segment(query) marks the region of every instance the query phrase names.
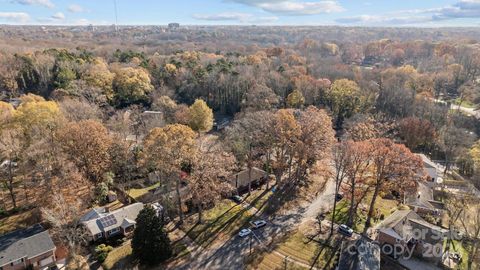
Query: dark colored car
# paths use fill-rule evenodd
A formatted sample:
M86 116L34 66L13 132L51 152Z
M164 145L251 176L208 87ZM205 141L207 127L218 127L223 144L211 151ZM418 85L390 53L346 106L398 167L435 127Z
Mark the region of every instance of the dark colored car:
M235 195L231 197L232 200L238 204L242 203L243 200L242 197L238 195Z
M348 237L351 237L353 234L353 229L352 229L344 224L343 224L338 227L338 231L339 233Z
M343 199L343 195L338 193L337 193L335 197L335 199L337 202Z

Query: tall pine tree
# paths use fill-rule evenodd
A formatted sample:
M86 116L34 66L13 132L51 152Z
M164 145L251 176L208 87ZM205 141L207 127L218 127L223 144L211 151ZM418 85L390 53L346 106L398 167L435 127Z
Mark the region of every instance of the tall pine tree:
M154 265L164 261L169 258L172 254L169 238L164 230L162 221L156 214L155 210L150 206L145 206L140 212L136 219L136 226L132 241L133 256L140 261L141 264Z

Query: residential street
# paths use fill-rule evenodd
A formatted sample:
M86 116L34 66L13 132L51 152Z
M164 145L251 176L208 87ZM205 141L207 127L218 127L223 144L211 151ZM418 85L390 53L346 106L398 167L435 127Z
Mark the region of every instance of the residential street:
M267 226L253 231L252 240L252 250L262 248L273 240L288 232L297 228L303 221L315 218L320 211L328 211L334 195L334 185L333 181L329 181L326 186L325 190L317 196L317 197L308 207L296 209L290 213L283 215L279 215L275 218L270 220L268 217L259 217L259 219L263 219L268 222ZM201 252L197 252L192 256L193 260L187 265L183 265L177 269L193 269L245 269L244 260L248 255L250 247L250 236L244 238L234 235L220 246L213 249L205 249Z

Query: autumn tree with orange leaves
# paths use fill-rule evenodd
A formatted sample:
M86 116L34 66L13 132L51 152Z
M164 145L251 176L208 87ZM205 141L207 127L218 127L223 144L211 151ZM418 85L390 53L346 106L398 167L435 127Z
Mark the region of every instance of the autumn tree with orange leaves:
M370 156L371 165L370 166L371 182L374 192L371 201L365 225L364 234L371 225L371 219L373 215L376 201L381 191L389 187L394 186L401 189L399 193L403 193L407 189L415 186L415 180L422 176L423 165L421 159L415 155L404 145L394 143L392 140L383 138L379 139L374 139L367 141L373 151L371 151Z

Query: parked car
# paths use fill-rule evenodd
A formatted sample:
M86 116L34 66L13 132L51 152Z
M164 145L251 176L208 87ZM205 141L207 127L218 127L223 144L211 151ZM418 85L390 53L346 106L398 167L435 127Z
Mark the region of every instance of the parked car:
M337 202L343 199L343 195L338 193L337 193L335 197L335 199Z
M238 235L241 237L245 237L249 235L251 233L252 233L251 229L247 229L249 228L245 229L242 229L239 233Z
M232 200L238 204L242 203L243 200L242 197L238 195L235 195L231 197Z
M266 224L266 221L262 220L259 220L251 222L251 226L252 225L254 229L256 229L266 226L267 222Z
M338 231L339 233L348 237L351 237L353 234L353 229L352 229L346 225L345 224L341 224L338 228Z

